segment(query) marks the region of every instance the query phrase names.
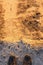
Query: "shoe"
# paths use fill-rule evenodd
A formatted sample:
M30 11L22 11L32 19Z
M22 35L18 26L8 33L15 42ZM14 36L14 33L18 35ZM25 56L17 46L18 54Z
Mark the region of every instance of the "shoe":
M25 55L24 59L23 60L23 65L32 65L32 60L30 56L29 55Z
M8 65L17 65L16 57L14 56L10 56L8 61Z

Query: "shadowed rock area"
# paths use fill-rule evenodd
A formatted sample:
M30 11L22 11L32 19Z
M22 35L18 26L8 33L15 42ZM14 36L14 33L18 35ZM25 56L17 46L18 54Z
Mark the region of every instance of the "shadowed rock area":
M11 55L15 56L17 59L17 65L23 65L23 60L25 55L27 54L31 57L32 61L32 65L43 65L43 48L41 47L31 47L28 43L28 45L23 43L22 41L18 42L17 41L14 45L14 43L12 43L8 42L10 43L6 42L0 41L0 65L8 65L8 60Z

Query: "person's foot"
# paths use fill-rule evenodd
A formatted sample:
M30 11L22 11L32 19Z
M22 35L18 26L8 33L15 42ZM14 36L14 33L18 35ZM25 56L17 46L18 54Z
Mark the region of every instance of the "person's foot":
M32 65L32 61L30 56L29 55L25 55L23 62L23 65Z
M17 65L16 57L14 56L10 56L8 61L8 65Z

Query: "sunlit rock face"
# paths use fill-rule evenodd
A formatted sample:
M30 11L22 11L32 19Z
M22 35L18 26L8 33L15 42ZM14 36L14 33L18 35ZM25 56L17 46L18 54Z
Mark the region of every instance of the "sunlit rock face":
M4 26L5 21L4 20L4 10L2 5L2 1L0 1L0 40L4 38L5 37Z
M22 40L23 40L23 42L31 44L39 45L43 45L43 1L37 0L39 1L35 0L37 1L33 0L34 1L30 0L23 0L25 1L21 0L4 0L6 1L2 0L3 2L0 1L0 3L2 3L1 7L2 6L2 11L4 9L4 15L2 19L0 19L0 20L4 22L4 27L3 25L4 32L2 32L2 35L0 38L2 40L12 42L16 42ZM2 13L3 11L0 12ZM2 37L3 35L3 38L1 38ZM1 8L0 9L1 11ZM2 14L1 15L2 17ZM0 18L1 18L1 17L0 16ZM0 30L1 31L1 28ZM1 36L1 33L0 34Z

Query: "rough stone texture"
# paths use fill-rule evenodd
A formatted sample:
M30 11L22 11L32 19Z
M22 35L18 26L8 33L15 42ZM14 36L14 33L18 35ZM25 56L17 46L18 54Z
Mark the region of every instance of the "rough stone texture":
M43 44L43 0L40 1L40 0L0 0L0 4L1 4L1 6L0 6L0 10L2 10L1 12L1 16L4 17L1 19L1 17L0 17L0 19L3 22L4 22L3 25L0 25L4 27L2 28L3 29L2 32L0 33L1 36L0 39L2 38L2 40L4 40L4 41L8 41L8 42L16 42L20 40L23 40L24 42L27 42L27 43L29 42L30 44L40 44L41 45ZM2 16L2 12L4 16ZM5 11L3 12L3 10ZM2 5L2 8L1 8ZM1 32L1 29L0 29ZM1 34L1 33L3 33ZM4 25L4 26L3 25ZM3 38L2 38L3 37Z
M17 58L17 63L18 65L22 65L24 56L27 54L29 54L31 56L32 60L32 65L43 65L43 48L41 47L37 47L39 48L31 47L28 43L28 45L25 44L21 41L14 44L15 43L10 43L9 41L9 43L1 41L0 44L0 65L7 65L8 61L10 55L15 55Z
M38 0L0 0L0 40L8 41L6 42L0 41L0 65L7 65L8 60L10 55L12 54L17 56L17 61L18 65L22 65L24 56L26 55L24 54L29 54L31 56L32 60L32 64L35 65L43 65L43 1L41 0L42 1ZM20 41L18 40L23 40L23 42L21 41L19 42L16 41ZM24 42L26 43L27 41L27 44L22 43ZM32 45L33 43L33 46L28 45L31 44ZM12 43L15 42L16 42L18 43ZM13 42L11 43L9 42ZM34 46L35 44L35 48Z

